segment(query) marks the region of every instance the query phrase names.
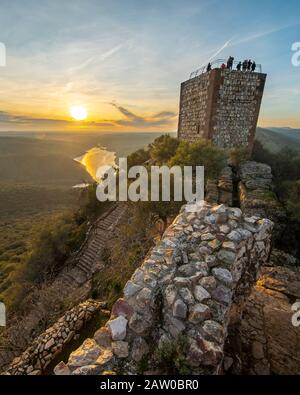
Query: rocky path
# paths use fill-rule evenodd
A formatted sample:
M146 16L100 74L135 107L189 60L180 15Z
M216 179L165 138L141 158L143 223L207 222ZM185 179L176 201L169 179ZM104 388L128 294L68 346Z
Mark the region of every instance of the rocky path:
M73 288L80 286L89 280L96 271L100 270L103 265L102 260L102 254L106 243L112 235L116 227L125 214L126 210L126 205L118 203L98 218L88 231L86 239L80 248L67 266L58 278L69 288L70 284Z

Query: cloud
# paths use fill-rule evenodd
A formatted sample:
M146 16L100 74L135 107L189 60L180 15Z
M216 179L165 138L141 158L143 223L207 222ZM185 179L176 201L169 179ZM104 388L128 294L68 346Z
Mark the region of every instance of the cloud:
M218 55L225 49L229 46L232 40L233 39L231 39L227 41L209 58L209 61L213 59Z
M231 41L230 46L233 46L242 44L253 40L257 40L262 38L273 34L292 27L296 27L299 26L299 22L295 23L287 24L279 26L277 24L276 26L264 31L257 32L253 34L240 38L236 40L229 40Z
M136 114L124 107L120 106L115 103L109 103L113 106L123 115L125 116L125 119L122 119L114 121L115 125L120 126L126 126L144 128L149 127L169 125L170 123L177 114L173 112L168 111L164 111L160 112L148 117L144 117Z
M0 111L0 123L10 124L25 125L35 125L58 126L56 125L63 126L74 126L79 123L69 120L58 119L46 118L39 118L28 116L22 116L3 111ZM107 122L101 122L92 121L82 123L86 126L94 126L98 127L107 126L114 126L113 123Z

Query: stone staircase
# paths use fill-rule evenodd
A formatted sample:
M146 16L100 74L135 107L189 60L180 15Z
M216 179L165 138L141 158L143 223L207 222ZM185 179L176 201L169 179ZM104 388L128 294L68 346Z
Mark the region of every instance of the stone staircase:
M71 285L74 288L80 286L89 280L96 271L100 270L103 265L102 260L102 253L107 241L112 236L113 232L123 216L125 215L126 209L126 204L118 203L105 213L92 225L87 233L87 236L83 244L73 257L71 257L70 261L62 272L59 278L67 288Z

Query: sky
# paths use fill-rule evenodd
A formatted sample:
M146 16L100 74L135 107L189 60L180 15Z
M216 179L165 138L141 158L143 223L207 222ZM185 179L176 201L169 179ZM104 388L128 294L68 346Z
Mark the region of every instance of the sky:
M0 67L0 130L78 131L176 131L177 125L180 83L189 78L190 73L214 58L226 58L231 55L238 59L250 58L261 64L268 77L258 125L265 127L289 127L300 128L300 68L292 65L292 44L300 41L300 0L179 0L0 0L0 42L6 47L6 67ZM88 113L87 119L81 123L70 117L70 108L75 105L84 107Z

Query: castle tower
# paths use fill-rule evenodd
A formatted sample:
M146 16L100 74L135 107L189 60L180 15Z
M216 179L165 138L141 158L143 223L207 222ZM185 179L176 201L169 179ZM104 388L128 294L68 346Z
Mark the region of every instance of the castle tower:
M219 68L201 74L182 83L180 97L180 107L178 129L178 139L193 142L200 138L212 140L213 144L222 148L246 148L249 154L252 152L261 102L267 75L261 73L224 70Z

